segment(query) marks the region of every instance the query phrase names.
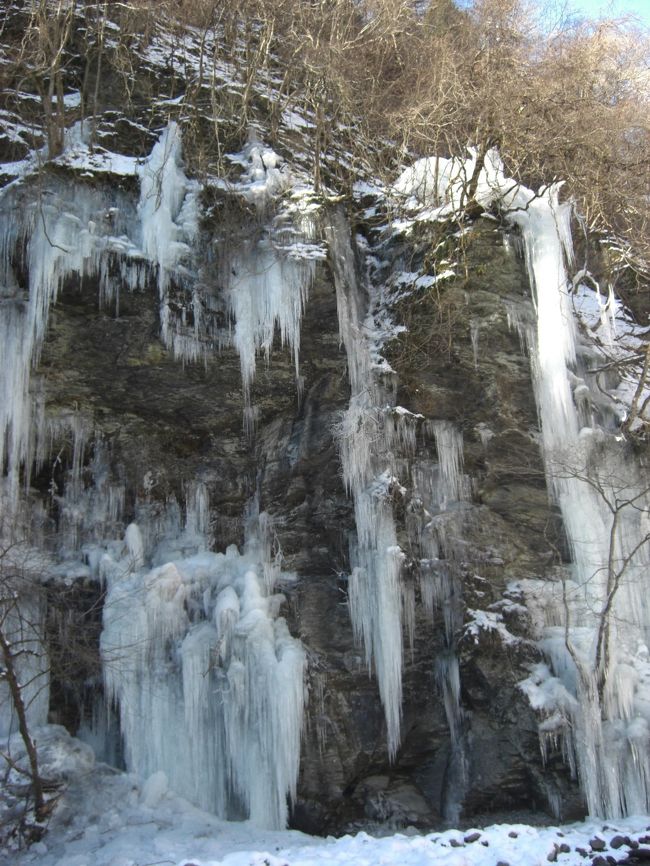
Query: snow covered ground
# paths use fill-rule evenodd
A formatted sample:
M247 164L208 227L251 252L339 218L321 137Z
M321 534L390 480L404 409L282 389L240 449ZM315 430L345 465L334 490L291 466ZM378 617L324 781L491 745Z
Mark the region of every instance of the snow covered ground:
M55 725L39 730L44 775L67 779L42 840L23 851L0 850L0 864L15 866L215 866L380 866L387 863L408 866L539 866L553 861L563 865L624 862L632 846L643 857L646 841L650 843L650 817L642 816L606 822L594 820L568 826L534 827L522 824L495 825L482 829L451 830L422 834L414 830L378 838L363 832L340 838L316 838L294 831L262 831L249 822L225 822L190 805L169 791L163 773L156 773L143 784L133 776L93 762L92 750Z

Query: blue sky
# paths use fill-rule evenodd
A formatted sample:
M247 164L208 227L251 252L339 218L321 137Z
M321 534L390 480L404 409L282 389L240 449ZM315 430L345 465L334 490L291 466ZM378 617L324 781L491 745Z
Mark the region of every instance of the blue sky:
M583 12L586 16L593 17L599 17L599 15L615 16L628 13L635 15L647 26L650 26L650 0L614 0L614 2L607 2L607 0L570 0L570 6L578 12Z
M650 28L650 0L567 0L566 10L589 18L608 17L616 17L628 14L636 16L646 28ZM473 0L454 0L461 8L471 6ZM545 5L545 0L534 0L541 7ZM561 8L562 4L559 2L555 4Z

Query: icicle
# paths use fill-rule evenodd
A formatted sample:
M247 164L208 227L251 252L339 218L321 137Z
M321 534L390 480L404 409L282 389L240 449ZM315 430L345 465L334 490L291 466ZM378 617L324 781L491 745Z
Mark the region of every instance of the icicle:
M478 370L479 349L479 345L480 323L475 320L470 320L470 336L472 348L474 368Z
M300 326L304 307L314 272L313 262L283 257L268 240L260 240L256 245L233 252L228 258L228 265L224 272L229 274L226 291L229 309L235 323L233 341L239 354L244 392L248 402L251 385L255 375L257 354L262 354L268 365L276 327L279 329L281 345L288 345L293 355L296 378L299 373Z
M127 196L116 194L120 207L108 207L103 190L63 183L55 177L46 177L47 186L33 191L10 189L3 195L0 219L0 335L5 361L0 379L0 467L6 466L11 496L16 501L21 469L27 486L36 446L31 368L38 362L51 308L65 279L71 274L98 277L100 306L118 302L120 285L125 285L132 291L142 289L152 262L157 267L161 304L162 341L184 360L195 360L203 353L198 340L201 306L195 304L193 333L171 315L166 293L172 276L177 276L197 232L196 196L197 186L186 179L180 165L180 135L174 123L165 131L141 171L140 227ZM30 279L26 293L22 292L12 266L23 259ZM142 250L136 244L138 228L142 237ZM118 277L111 276L115 256Z
M352 568L349 585L349 602L354 634L364 645L368 667L374 663L387 726L388 754L393 759L399 745L401 719L403 639L402 630L402 592L400 576L404 555L398 546L392 508L388 499L389 487L383 482L385 455L401 444L413 450L415 429L399 410L386 409L386 400L374 379L370 349L362 330L362 302L348 226L342 214L336 211L326 232L336 287L340 337L346 350L351 388L350 405L337 428L345 484L354 498L357 543L351 545L350 557Z
M557 185L538 195L505 179L495 158L490 167L492 188L503 195L502 206L523 237L527 267L537 309L536 340L531 341L534 390L541 422L542 446L550 492L560 507L572 556L571 579L565 578L560 600L544 607L543 645L551 661L552 670L576 701L559 708L569 721L566 728L573 743L564 751L575 755L576 766L591 814L613 817L650 809L650 765L648 731L648 661L636 652L650 621L650 610L643 586L650 562L644 517L648 508L648 491L639 486L639 469L618 440L591 429L581 431L574 393L576 359L576 327L569 296L570 285L565 266L571 262L570 206L559 204ZM540 606L540 597L529 597L530 607ZM582 396L584 383L579 383L575 396Z
M172 121L164 131L140 171L140 198L138 209L141 224L142 248L147 257L157 268L161 338L164 344L173 351L175 358L194 362L202 357L203 349L198 338L200 307L194 304L194 330L187 332L183 315L173 314L170 306L169 289L172 277L180 273L180 263L191 255L191 246L198 233L198 184L187 179L182 168L181 135L177 124Z
M254 503L250 510L245 554L232 546L223 554L206 552L204 543L194 542L199 552L152 569L130 572L119 560L103 566L109 580L101 645L107 695L118 704L128 768L144 778L163 770L173 790L225 818L248 818L258 826L280 829L287 824L287 799L295 796L304 705L305 652L299 640L292 638L278 612L283 596L270 594L265 571L270 556L269 521ZM190 492L185 529L179 541L167 539L158 549L181 548L202 529L208 529L207 502L200 485ZM132 561L135 531L130 527L129 555ZM274 580L291 577L275 569Z

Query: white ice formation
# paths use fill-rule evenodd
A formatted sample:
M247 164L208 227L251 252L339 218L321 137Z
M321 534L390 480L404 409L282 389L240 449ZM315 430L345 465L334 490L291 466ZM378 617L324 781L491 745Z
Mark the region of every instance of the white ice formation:
M429 614L440 607L450 623L447 635L450 663L439 671L455 747L459 747L460 709L457 662L454 656L452 634L457 625L458 605L451 604L453 576L441 566L435 579L427 565L439 560L441 546L452 559L452 536L445 529L463 519L460 503L469 496L468 482L462 471L462 435L448 422L433 422L425 432L435 443L438 461L415 460L416 432L422 418L394 404L390 368L378 357L377 344L383 338L372 310L367 310L369 286L362 281L351 241L350 228L342 212L336 210L326 231L336 291L340 338L346 352L351 391L350 404L336 429L345 483L354 500L356 535L350 546L349 608L355 635L364 648L368 669L374 668L385 714L388 752L392 760L399 749L402 711L402 673L405 636L413 648L415 615L415 587L401 576L406 556L398 542L392 499L407 493L399 478L414 486L413 499L421 504L407 526L410 539L422 550L423 598L427 598Z
M114 306L119 315L120 290L142 291L152 268L156 270L160 296L161 338L178 358L193 360L200 354L196 334L184 324L184 313L172 322L168 294L172 280L183 283L190 246L197 232L196 184L187 180L181 167L180 134L175 124L170 124L140 170L141 195L136 213L127 195L51 177L39 192L15 183L4 190L0 203L0 296L3 308L0 325L4 369L0 389L0 464L6 461L9 490L15 500L22 469L26 485L42 434L37 396L31 374L32 366L38 363L51 309L67 277L97 279L99 305ZM22 271L28 273L28 285L23 284Z
M303 720L305 653L300 641L292 638L279 610L285 598L276 591L276 581L290 579L269 556L268 514L253 514L243 554L233 545L223 553L208 552L201 527L204 502L201 490L193 492L194 507L188 507L184 530L177 540L166 536L153 554L151 563L164 562L149 568L144 563L144 542L137 524L128 526L122 558L105 554L99 566L107 584L101 649L107 697L118 705L128 768L143 778L164 771L172 789L199 806L227 818L248 818L259 827L281 828L287 825L287 798L295 797ZM169 561L170 548L176 546L184 555Z
M616 428L622 414L614 402L591 387L590 369L602 360L578 330L571 297L575 282L566 271L572 264L570 204L560 204L556 185L536 193L506 178L497 155L490 151L478 178L476 201L487 207L496 204L507 221L521 232L536 313L536 329L528 333L535 395L538 407L549 493L561 511L572 561L559 580L523 581L515 588L523 591L539 630L539 644L549 663L538 666L523 685L534 707L544 714L539 730L543 751L560 745L570 765L577 771L590 813L609 817L647 812L650 807L650 670L647 641L650 613L646 583L650 559L650 527L648 487L640 481L644 474ZM442 218L463 206L464 191L476 165L476 153L466 160L422 159L400 176L395 188L412 205L427 207L429 218Z
M39 360L51 308L68 278L96 280L98 304L119 313L121 291L142 291L153 283L157 286L161 341L180 362L193 362L230 341L240 353L244 391L247 397L258 351L269 357L276 327L293 352L297 372L301 314L317 259L325 253L313 242L313 208L299 195L291 199L263 240L221 252L231 275L220 303L233 319L232 333L215 334L208 321L212 299L205 299L197 272L198 184L184 175L179 128L171 122L145 161L117 160L108 172L129 174L140 182L137 206L128 193L106 187L100 177L93 185L44 173L36 194L28 179L3 190L0 217L0 338L3 354L0 394L0 465L6 468L2 491L2 540L25 529L21 491L29 486L30 471L52 458L52 443L69 440L72 460L61 490L52 482L50 494L57 507L56 564L40 561L32 595L19 588L16 609L1 610L7 634L27 649L19 671L32 725L46 722L48 703L48 661L41 641L42 613L38 584L44 575L67 582L77 578L103 578L107 586L102 647L107 697L118 705L128 767L143 776L164 772L175 789L199 805L224 816L248 818L262 827L284 827L297 780L304 698L305 652L278 613L283 600L275 585L290 578L282 569L268 514L252 509L244 552L213 553L206 488L200 484L187 484L184 526L181 531L181 508L171 499L163 509L148 504L153 479L142 479L143 498L135 503L136 520L124 531L125 489L110 473L105 447L90 422L74 411L45 417L33 368ZM246 150L247 170L230 192L269 208L286 185L279 158L258 144ZM107 705L97 704L83 730L105 755L117 756L115 737L107 721ZM0 734L10 734L16 723L3 692ZM81 126L68 144L89 160ZM32 533L39 515L31 514Z
M268 366L276 333L292 353L296 379L299 388L299 354L302 315L314 277L316 261L325 257L325 251L315 239L317 227L315 217L318 206L298 191L291 195L291 177L281 158L253 136L241 153L230 156L231 161L243 168L238 182L221 182L217 185L234 201L240 200L239 213L232 218L242 224L240 230L220 242L221 273L229 312L233 322L232 342L239 353L245 404L245 426L251 433L254 426L250 403L250 388L255 377L257 358L261 355ZM277 197L284 192L286 200L283 206L278 205Z

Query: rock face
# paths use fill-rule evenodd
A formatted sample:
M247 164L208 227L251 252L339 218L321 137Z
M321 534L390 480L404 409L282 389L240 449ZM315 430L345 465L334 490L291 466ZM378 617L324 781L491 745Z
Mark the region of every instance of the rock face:
M306 660L300 767L289 823L312 833L335 833L361 827L422 828L486 821L582 817L586 805L564 762L562 732L550 731L542 761L537 719L520 685L543 659L536 641L542 630L522 586L565 577L573 554L558 510L550 501L528 349L535 316L519 235L512 226L477 209L404 225L391 218L389 195L369 187L343 197L313 189L308 117L279 118L265 83L254 87L248 140L238 121L225 119L214 162L213 119L200 113L219 87L227 109L237 70L226 63L196 87L196 108L189 121L178 98L213 49L189 32L179 44L164 30L152 36L132 83L118 64L99 89L91 71L69 64L70 88L95 88L92 138L82 123L69 127L63 154L42 168L31 114L15 135L0 137L6 162L0 171L0 333L4 344L0 436L5 447L1 535L16 531L41 553L37 583L48 610L42 627L51 667L49 719L94 744L101 758L120 767L138 765L106 686L106 637L116 585L141 578L141 590L169 578L148 627L171 612L188 630L168 633L154 678L178 684L178 702L184 701L185 636L209 635L189 693L227 703L225 622L244 598L196 576L212 551L249 550L254 523L263 573L242 581L260 595L237 623L243 644L258 626L278 632L282 617ZM281 690L253 702L261 719L280 718L289 698ZM248 792L229 778L227 817L246 817ZM198 180L180 158L182 123ZM155 570L196 556L191 574ZM228 768L230 755L194 756L197 773L215 759ZM338 174L343 153L322 158L322 172ZM280 156L258 140L270 127ZM134 630L142 612L133 596ZM186 701L187 731L196 722ZM281 752L282 730L270 736Z
M425 828L492 821L642 814L650 809L650 655L647 651L650 489L640 443L644 420L623 415L638 381L648 338L595 290L593 276L570 267L570 212L554 185L537 194L506 178L498 153L418 160L388 187L351 165L346 143L355 131L327 125L311 78L296 101L262 31L246 27L254 51L243 52L238 28L183 29L119 4L96 16L81 3L56 66L56 107L46 95L49 73L22 34L35 23L24 4L10 4L0 50L7 59L7 108L0 116L0 469L0 620L17 652L30 726L53 721L94 746L100 759L150 778L155 794L163 773L176 792L224 816L330 834L360 827ZM644 294L621 277L622 296L641 322L646 314ZM16 726L10 700L0 680L0 737ZM611 338L617 315L626 339Z
M420 416L417 450L403 461L401 479L407 490L395 504L398 540L406 555L402 579L417 597L412 643L405 650L401 744L394 761L388 761L384 715L377 689L351 627L348 605L349 543L355 532L353 504L344 487L335 430L350 397L346 355L340 341L336 294L329 261L318 263L302 320L300 340L301 393L297 392L291 352L276 340L268 364L260 361L250 397L256 418L254 434L245 434L240 358L231 345L197 363L177 361L160 342L159 299L153 278L140 291L120 293L119 312L98 306L98 278L67 278L53 309L35 378L44 393L47 419L75 414L89 421L94 434L82 450L82 483L93 486L94 443L102 442L112 477L125 488L121 527L136 517L136 503L163 508L171 498L184 503L188 482L199 478L207 487L214 549L243 544L246 505L255 495L272 520L285 571L295 572L297 580L283 589L287 600L281 612L308 652L308 695L297 796L291 825L313 832L333 832L379 822L396 827L432 827L450 820L474 822L483 817L558 810L563 818L579 816L582 801L557 757L542 766L535 719L518 685L538 655L528 639L527 612L507 590L510 581L546 573L564 548L560 524L548 502L537 440L537 418L530 382L530 366L517 329L530 313L528 279L513 244L491 221L479 220L467 235L461 274L397 302L392 315L409 329L386 346L398 405ZM415 466L436 464L436 449L426 421L446 421L462 432L464 467L470 484L460 538L451 539L441 555L453 576L453 588L442 609L427 613L416 587L420 559L407 524L413 505L408 479ZM54 539L64 523L65 480L74 457L70 445L56 437L32 485L47 502ZM52 714L73 726L88 718L89 692L66 672L64 682L54 681ZM459 661L458 730L452 734L440 661L453 651ZM406 256L421 264L435 240L433 228L416 240L392 240L388 255L395 262ZM219 299L219 276L207 262L202 278ZM450 605L456 609L452 646L444 623ZM70 709L83 694L86 706Z

